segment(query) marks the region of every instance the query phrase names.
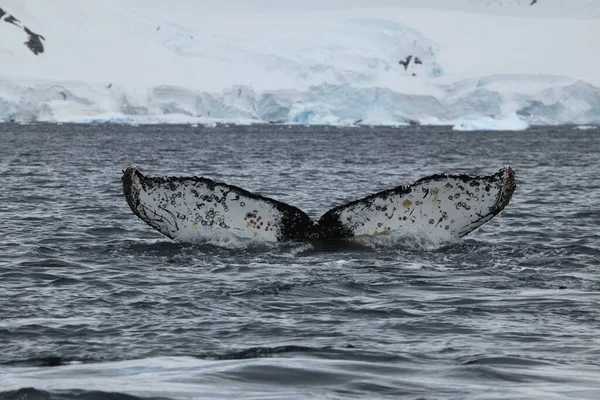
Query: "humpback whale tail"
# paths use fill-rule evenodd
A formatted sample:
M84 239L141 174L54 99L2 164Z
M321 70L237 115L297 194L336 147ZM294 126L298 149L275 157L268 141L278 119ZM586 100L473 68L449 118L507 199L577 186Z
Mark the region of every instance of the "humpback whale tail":
M411 185L385 190L331 209L316 222L299 209L273 199L255 194L241 188L201 177L146 177L135 166L130 166L123 173L123 190L127 203L136 216L169 238L186 242L209 236L219 231L228 231L239 237L270 241L339 239L401 231L420 231L437 240L445 241L454 240L466 235L488 221L507 206L516 187L513 169L509 167L502 168L495 174L484 176L438 174L419 179Z

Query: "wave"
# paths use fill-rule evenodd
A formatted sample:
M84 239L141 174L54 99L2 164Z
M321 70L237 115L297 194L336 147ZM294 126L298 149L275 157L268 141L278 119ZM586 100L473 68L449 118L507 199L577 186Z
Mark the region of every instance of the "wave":
M0 392L0 399L5 400L104 400L108 399L115 400L136 400L140 399L151 400L166 400L170 398L166 397L139 397L124 393L97 391L75 390L70 390L51 392L43 390L38 390L34 388L24 388L11 391Z
M517 398L593 398L598 389L598 366L564 365L516 356L489 357L482 355L454 361L437 359L426 355L398 358L381 353L374 359L351 347L345 350L347 358L325 351L325 358L316 358L319 350L298 346L283 346L270 348L252 348L222 355L220 359L203 360L191 357L163 357L113 362L60 366L52 368L36 367L31 368L3 367L4 387L0 399L7 400L28 399L93 400L110 398L119 400L183 398L236 398L240 399L273 398L361 397L403 396L411 398L434 397L479 398L484 387L489 395L502 391L502 397Z

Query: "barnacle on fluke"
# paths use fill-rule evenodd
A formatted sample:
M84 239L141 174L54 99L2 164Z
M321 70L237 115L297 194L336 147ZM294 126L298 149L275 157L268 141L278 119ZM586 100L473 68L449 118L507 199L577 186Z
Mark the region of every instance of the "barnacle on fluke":
M364 198L341 205L328 211L316 222L298 208L273 199L255 194L241 188L202 177L146 177L136 167L130 166L123 173L123 191L127 202L133 213L149 225L170 238L182 241L192 241L220 230L229 231L242 238L252 238L265 241L340 239L364 235L373 235L402 230L423 232L438 240L452 240L466 235L488 221L507 206L516 187L514 173L510 167L504 167L494 174L485 176L438 174L420 179L410 185L402 186L372 194Z

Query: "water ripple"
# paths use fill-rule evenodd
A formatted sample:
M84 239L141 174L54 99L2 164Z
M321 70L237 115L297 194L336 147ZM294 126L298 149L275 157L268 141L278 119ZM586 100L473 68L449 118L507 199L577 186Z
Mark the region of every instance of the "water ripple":
M0 398L232 398L380 397L433 398L598 398L600 366L597 346L600 240L596 227L600 221L597 154L600 144L569 128L534 128L527 132L451 132L446 128L355 128L255 126L192 129L188 126L18 125L1 125L0 170L4 188L0 193L0 275L3 291L0 302L0 375L9 385L1 388ZM290 243L272 245L253 243L222 234L195 246L171 242L135 218L121 196L121 170L129 164L137 164L149 174L204 174L298 206L315 218L334 205L437 172L489 173L508 163L517 170L517 189L511 203L502 214L458 243L432 243L416 236L388 236L322 245Z

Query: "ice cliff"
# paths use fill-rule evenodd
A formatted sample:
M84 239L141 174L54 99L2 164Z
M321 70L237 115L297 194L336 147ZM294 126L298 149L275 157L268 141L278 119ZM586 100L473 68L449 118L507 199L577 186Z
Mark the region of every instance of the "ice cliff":
M588 0L554 0L526 1L458 0L451 3L440 0L355 0L322 2L306 1L219 2L207 0L196 6L184 1L160 2L153 0L30 1L0 0L0 121L24 121L88 122L99 121L142 123L167 122L264 122L310 124L452 124L457 129L524 129L530 124L600 124L600 55L594 51L600 32L600 3Z

